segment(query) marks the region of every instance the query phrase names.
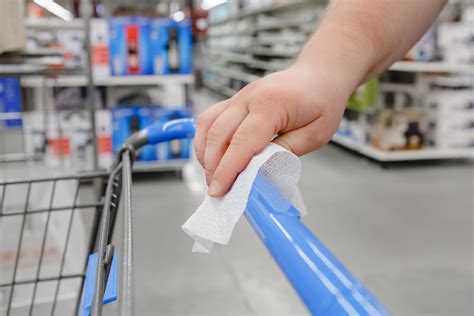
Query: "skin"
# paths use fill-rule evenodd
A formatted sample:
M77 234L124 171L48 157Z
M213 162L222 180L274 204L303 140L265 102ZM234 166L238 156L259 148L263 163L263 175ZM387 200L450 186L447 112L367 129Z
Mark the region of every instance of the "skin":
M197 118L194 144L197 157L205 171L209 196L220 197L229 190L239 173L244 170L251 158L265 148L271 140L300 156L320 148L326 144L337 130L349 96L359 85L388 68L396 61L402 58L432 24L445 4L445 0L336 0L331 2L325 17L303 49L294 64L287 69L252 82L232 97L210 107Z

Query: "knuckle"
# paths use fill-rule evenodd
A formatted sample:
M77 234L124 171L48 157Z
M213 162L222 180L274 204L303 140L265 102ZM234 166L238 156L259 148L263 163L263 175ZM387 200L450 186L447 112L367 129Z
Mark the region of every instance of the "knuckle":
M329 142L330 137L327 136L326 133L317 132L313 132L311 133L307 133L306 136L306 141L313 146L314 146L317 148L318 148L325 145L328 141Z
M267 110L275 103L275 93L273 90L269 89L261 89L258 94L259 95L255 96L254 100L252 103L252 108L258 109L261 110Z
M219 141L220 136L222 128L221 129L221 125L217 120L209 129L207 133L207 144L212 146L213 145L217 144Z

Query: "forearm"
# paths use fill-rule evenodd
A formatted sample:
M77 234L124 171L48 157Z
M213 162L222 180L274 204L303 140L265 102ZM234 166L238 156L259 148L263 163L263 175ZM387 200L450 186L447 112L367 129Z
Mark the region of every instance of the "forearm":
M375 75L388 68L393 63L403 57L431 25L445 4L446 0L334 0L331 4L325 17L315 33L304 47L294 66L312 72L322 73L340 84L339 90L348 95L359 85Z

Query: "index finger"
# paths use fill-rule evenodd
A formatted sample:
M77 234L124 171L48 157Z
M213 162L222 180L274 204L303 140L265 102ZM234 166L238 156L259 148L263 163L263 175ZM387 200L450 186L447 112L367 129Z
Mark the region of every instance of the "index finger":
M248 115L239 127L233 137L228 148L222 158L213 175L210 187L208 193L210 196L217 197L224 195L229 190L236 178L246 167L251 159L268 145L273 136L277 131L278 126L271 121L262 113L254 113Z

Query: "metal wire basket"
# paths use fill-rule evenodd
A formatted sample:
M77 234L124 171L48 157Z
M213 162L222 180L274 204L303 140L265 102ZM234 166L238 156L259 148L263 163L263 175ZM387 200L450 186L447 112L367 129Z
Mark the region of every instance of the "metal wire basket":
M87 255L93 252L96 247L99 225L103 204L103 185L107 176L103 172L94 174L24 180L4 181L0 183L0 314L7 315L19 313L32 315L37 314L70 314L79 309L80 291L84 282Z

